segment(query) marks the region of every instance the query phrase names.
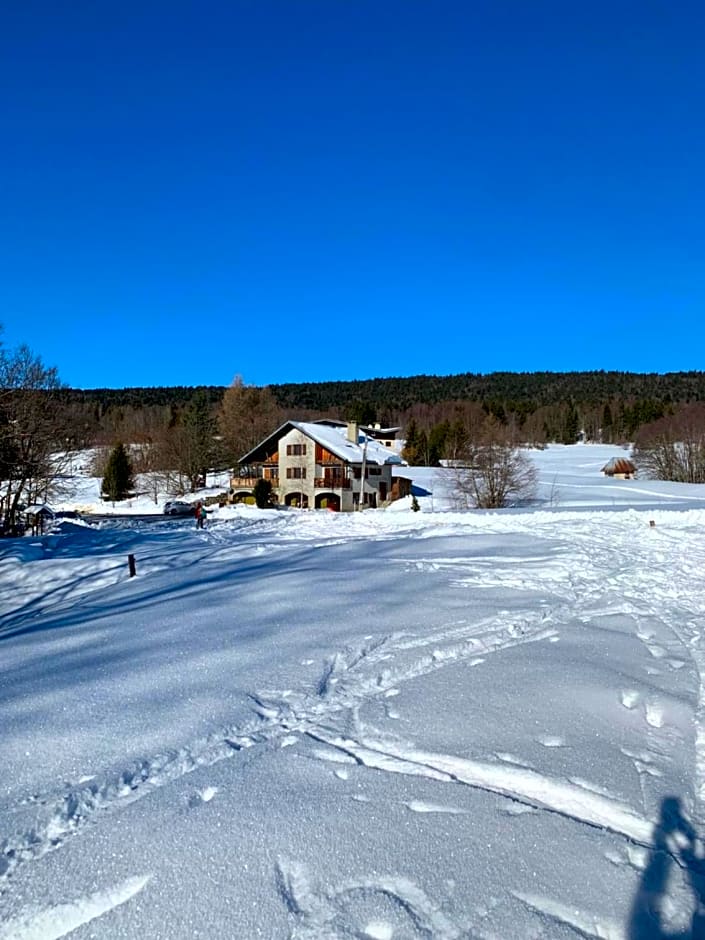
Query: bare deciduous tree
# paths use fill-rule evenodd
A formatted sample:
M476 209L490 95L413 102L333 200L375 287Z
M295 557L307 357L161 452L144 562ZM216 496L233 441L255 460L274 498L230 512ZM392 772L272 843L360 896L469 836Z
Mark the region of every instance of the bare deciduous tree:
M533 498L536 487L536 472L535 467L523 450L513 443L508 431L491 418L477 437L468 441L460 454L452 461L448 471L453 480L452 488L457 505L464 508L500 508Z
M643 427L638 434L632 456L640 474L655 479L691 483L705 483L705 406L701 403L693 403L683 408L673 416L668 416Z
M1 505L5 531L17 531L18 515L22 505L47 500L54 495L70 460L74 444L68 427L63 426L61 409L57 407L56 398L61 388L56 369L47 366L24 345L11 353L0 346L0 478L3 482Z
M177 481L175 472L169 468L166 432L159 439L144 443L132 444L130 450L138 486L143 491L148 493L157 505L160 492L172 492L180 489Z

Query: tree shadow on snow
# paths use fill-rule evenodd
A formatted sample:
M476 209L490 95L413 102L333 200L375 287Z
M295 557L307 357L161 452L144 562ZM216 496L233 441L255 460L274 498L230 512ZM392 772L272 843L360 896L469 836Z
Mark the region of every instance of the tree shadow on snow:
M705 860L702 856L702 847L695 830L683 813L680 800L673 796L663 798L659 823L655 828L654 844L631 909L627 940L705 940ZM664 925L665 913L671 905L669 897L669 883L680 873L691 896L688 913L691 918L690 927L675 933Z

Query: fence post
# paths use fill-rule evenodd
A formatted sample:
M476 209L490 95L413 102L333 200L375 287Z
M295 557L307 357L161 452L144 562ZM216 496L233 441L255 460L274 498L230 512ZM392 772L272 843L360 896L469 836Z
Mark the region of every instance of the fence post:
M136 574L136 567L135 558L134 554L128 554L128 558L129 576L133 578Z

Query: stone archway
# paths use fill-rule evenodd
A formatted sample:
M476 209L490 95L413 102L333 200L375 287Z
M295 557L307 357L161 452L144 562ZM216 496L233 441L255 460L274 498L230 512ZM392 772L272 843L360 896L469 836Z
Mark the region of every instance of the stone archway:
M330 492L324 492L316 495L315 504L315 509L327 509L331 511L340 511L341 506L340 495Z
M301 492L292 492L285 495L285 505L294 508L301 508L308 509L308 495Z

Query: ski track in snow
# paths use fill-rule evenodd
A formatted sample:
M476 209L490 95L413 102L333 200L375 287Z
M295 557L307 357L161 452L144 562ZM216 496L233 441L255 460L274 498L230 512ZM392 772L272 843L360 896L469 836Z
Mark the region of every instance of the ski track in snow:
M285 694L270 690L252 692L253 720L243 725L226 728L176 750L145 759L106 779L90 779L60 794L31 795L24 800L40 811L34 827L7 837L0 844L0 887L18 865L55 850L82 827L197 769L233 757L250 748L274 744L284 748L302 734L324 746L318 758L351 762L385 771L473 787L503 796L527 810L557 813L570 820L618 833L634 845L650 848L655 844L655 821L585 782L548 777L516 759L516 763L472 761L455 755L429 753L359 726L356 716L364 702L394 698L407 682L452 665L481 666L488 656L524 644L557 640L562 623L615 613L634 622L634 634L650 653L656 669L678 669L692 661L700 678L693 763L697 803L689 809L696 825L705 823L705 647L700 632L705 603L705 550L686 558L675 524L670 532L645 527L645 513L605 514L603 539L595 539L595 523L576 513L570 520L570 546L583 546L579 565L556 554L524 558L520 573L511 557L491 556L464 559L426 556L400 561L405 570L425 571L444 578L452 589L510 587L518 591L550 593L557 603L551 608L498 613L481 621L459 620L418 635L412 631L375 637L330 654L314 684ZM418 887L402 879L362 879L325 891L314 886L305 870L292 861L279 861L276 877L280 895L297 919L296 937L328 937L331 923L366 893L385 898L394 916L357 925L360 936L391 938L402 920L418 934L444 938L462 936L465 928L451 922ZM46 913L25 916L0 930L0 940L58 937L130 898L147 883L137 879L110 892ZM570 909L554 900L515 893L520 903L588 937L622 940L625 931L619 926ZM658 696L645 697L626 684L619 698L625 709L640 712L657 748L669 744L668 710ZM561 523L549 514L501 516L477 528L482 532L525 532L537 541L562 539ZM623 748L641 777L657 776L660 772L649 749L634 754ZM411 800L406 804L413 813L459 813L445 803ZM83 591L80 580L70 588L59 583L51 588L64 601ZM38 932L52 915L56 924L74 924L62 933ZM546 733L536 739L547 748L560 748L564 741ZM217 790L208 787L193 796L193 805L213 799ZM115 578L106 558L103 576ZM221 542L209 531L216 551Z
M132 878L106 891L97 892L87 897L68 903L53 906L47 909L28 912L0 926L0 940L59 940L78 928L100 917L104 914L125 903L141 892L149 880L149 876Z

